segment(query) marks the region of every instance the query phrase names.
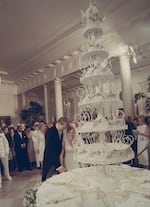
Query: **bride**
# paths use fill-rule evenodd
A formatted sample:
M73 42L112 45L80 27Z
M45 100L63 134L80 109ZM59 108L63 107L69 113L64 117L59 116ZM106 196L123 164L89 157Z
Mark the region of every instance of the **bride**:
M62 151L60 157L61 164L64 166L66 171L68 171L74 169L79 168L79 164L75 161L73 159L74 148L75 140L75 131L74 127L70 126L67 129L67 134L65 138L62 143Z

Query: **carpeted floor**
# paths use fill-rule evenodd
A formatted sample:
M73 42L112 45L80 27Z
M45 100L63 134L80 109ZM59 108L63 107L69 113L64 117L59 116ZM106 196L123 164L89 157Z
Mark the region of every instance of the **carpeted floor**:
M22 207L23 205L22 203L24 196L26 190L33 186L41 181L41 171L39 170L33 170L31 171L15 172L13 178L12 176L12 181L8 181L4 180L2 182L2 188L0 188L0 207Z

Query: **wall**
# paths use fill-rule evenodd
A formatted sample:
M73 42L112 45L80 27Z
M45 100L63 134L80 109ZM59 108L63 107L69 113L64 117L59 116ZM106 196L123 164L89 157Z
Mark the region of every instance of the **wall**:
M143 92L146 97L147 93L148 84L147 79L149 75L150 77L150 65L148 69L148 67L144 68L140 68L137 70L132 70L131 76L132 82L132 86L133 98L134 96L134 95L140 92ZM146 98L141 98L135 105L135 115L149 115L145 110L145 102ZM121 84L120 77L118 74L115 78L115 86L116 92L119 96L119 92L121 91Z
M2 84L4 85L0 85L0 116L9 116L11 117L11 121L15 124L17 123L18 119L17 115L16 115L18 107L17 92L17 86L12 84L11 85L9 84Z

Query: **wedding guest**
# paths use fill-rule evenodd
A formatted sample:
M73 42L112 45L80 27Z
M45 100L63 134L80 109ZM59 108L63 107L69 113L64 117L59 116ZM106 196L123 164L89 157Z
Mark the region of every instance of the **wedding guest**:
M8 157L9 161L9 169L12 176L13 174L14 169L15 171L14 166L14 148L13 150L14 147L13 140L9 132L8 126L7 128L6 125L3 129L3 131L5 135L5 137L6 137L9 144L9 153Z
M131 146L135 154L135 156L133 160L133 166L137 167L138 166L137 151L137 140L138 138L136 133L133 132L137 130L138 122L138 118L134 118L133 121L133 125L132 129L134 140L133 144Z
M149 115L146 119L146 123L150 129L150 117Z
M41 122L39 124L39 135L38 133L39 139L39 155L40 169L42 166L43 159L44 155L45 143L45 135L46 127L45 123Z
M15 149L14 136L15 129L14 126L11 126L9 129L9 133L11 137L13 146L12 146L13 160L13 168L12 166L13 171L15 171L17 166L16 158Z
M45 138L45 147L43 163L42 176L42 181L45 181L49 175L50 176L51 176L57 173L65 172L63 171L65 170L63 165L61 165L60 158L60 154L62 150L62 144L63 134L63 130L66 129L68 122L67 118L63 117L61 117L57 122L56 124L57 125L50 128L46 131Z
M48 122L47 125L47 129L53 127L53 123L52 122Z
M137 146L137 155L139 164L143 166L144 167L148 168L150 164L149 162L150 157L148 156L150 156L148 152L149 151L150 135L150 130L148 126L144 123L144 116L139 116L138 119L137 133L138 137Z
M9 164L8 159L9 149L9 145L7 140L4 134L1 129L0 127L0 159L2 163L4 171L4 174L7 180L12 180L12 179L9 173ZM1 170L0 168L0 170L0 189L2 185Z
M22 124L19 124L17 127L17 129L14 134L15 151L16 155L17 165L18 171L20 171L20 172L24 170L24 169L31 170L30 163L29 164L29 159L27 151L27 146L28 140Z
M28 155L30 164L30 165L33 169L35 166L35 154L33 145L32 132L32 128L30 126L26 126L26 129L25 129L28 141L27 148Z
M34 125L33 129L34 129L32 132L32 136L33 144L35 155L36 162L36 166L39 170L40 166L39 153L39 122L35 122Z
M6 123L2 120L1 119L0 124L1 129L3 132L4 127L6 127Z

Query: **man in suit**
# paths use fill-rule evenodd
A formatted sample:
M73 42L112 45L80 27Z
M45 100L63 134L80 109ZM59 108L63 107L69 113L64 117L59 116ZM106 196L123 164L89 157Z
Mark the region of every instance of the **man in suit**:
M24 131L24 126L21 124L20 123L17 127L17 129L14 134L14 140L16 156L17 164L18 171L21 171L25 169L30 170L31 170L31 169L28 156L27 149L27 142L28 140L25 132Z
M47 179L48 175L51 176L57 173L60 173L64 171L65 170L63 166L61 165L60 160L60 155L62 148L63 131L67 126L68 123L67 118L63 117L62 117L57 121L56 125L50 128L46 131L45 138L45 147L43 163L42 176L42 181L44 181Z

